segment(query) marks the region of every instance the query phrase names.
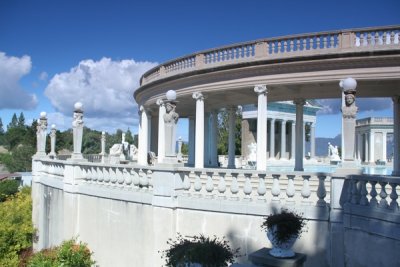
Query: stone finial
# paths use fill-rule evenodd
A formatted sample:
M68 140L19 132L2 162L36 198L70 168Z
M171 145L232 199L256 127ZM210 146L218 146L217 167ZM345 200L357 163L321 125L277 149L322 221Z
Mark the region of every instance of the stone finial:
M254 90L255 93L260 94L268 93L266 85L255 85Z
M75 112L79 112L82 113L83 111L83 104L80 102L76 102L74 105Z
M192 95L193 99L198 100L204 100L204 96L203 95L201 92L194 92Z
M45 119L47 115L47 113L43 111L43 112L40 113L40 119Z

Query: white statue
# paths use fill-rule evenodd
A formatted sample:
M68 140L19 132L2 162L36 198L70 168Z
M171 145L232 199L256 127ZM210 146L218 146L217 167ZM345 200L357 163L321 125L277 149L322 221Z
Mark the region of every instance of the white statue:
M257 158L256 157L256 153L257 147L256 143L252 142L254 143L251 143L248 147L250 151L250 153L248 157L248 161L252 161L255 162Z
M339 155L338 148L337 146L333 146L329 141L328 144L328 155L330 158L331 163L332 161L334 162L341 161L341 159Z

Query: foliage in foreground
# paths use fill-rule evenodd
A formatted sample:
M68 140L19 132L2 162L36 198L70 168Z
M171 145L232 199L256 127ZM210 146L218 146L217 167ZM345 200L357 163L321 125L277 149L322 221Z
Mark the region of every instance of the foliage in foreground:
M19 254L24 250L32 246L32 238L34 234L34 229L32 223L32 212L31 191L31 187L24 187L21 191L14 196L12 196L5 201L0 203L0 266L5 266L9 267L18 266L19 262Z
M96 262L91 259L93 253L88 249L87 245L81 242L77 244L75 239L71 239L63 242L60 246L49 249L44 250L33 255L29 261L27 267L57 267L61 266L70 267L88 267L92 266Z
M300 237L301 234L305 231L304 228L307 221L300 215L289 211L283 210L282 212L277 214L273 214L266 216L261 226L262 229L269 231L271 231L274 226L276 226L276 239L280 244L286 242L294 236Z
M238 255L239 249L234 250L229 246L228 242L225 238L219 239L215 236L212 238L201 235L190 238L183 238L182 235L178 234L176 242L171 239L166 243L170 246L170 248L162 252L163 256L166 260L167 266L185 266L184 263L198 263L205 267L217 267L228 266L228 264L233 262Z
M17 193L18 191L19 185L19 181L15 180L6 180L0 182L0 202L2 202L6 200L9 197Z

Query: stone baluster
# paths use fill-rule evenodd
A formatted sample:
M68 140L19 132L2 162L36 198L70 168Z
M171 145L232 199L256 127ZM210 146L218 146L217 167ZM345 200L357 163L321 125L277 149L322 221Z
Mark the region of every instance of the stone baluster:
M379 207L382 208L386 208L388 207L388 203L386 199L387 197L386 189L385 187L387 183L388 182L379 182L379 183L381 186L381 190L379 195L381 199L380 199L379 203Z
M354 178L351 182L351 203L354 204L358 204L359 202L359 181L355 179Z
M244 200L249 201L251 201L252 186L251 183L251 174L247 173L244 174L245 178L245 182L244 186L243 191L245 195L245 196Z
M276 48L275 42L271 42L270 44L271 48L271 54L275 54L275 46Z
M375 43L379 45L379 46L383 45L383 34L381 35L380 36L378 30L375 34Z
M328 48L327 45L328 40L328 36L323 36L323 47L324 49Z
M368 192L366 188L366 184L367 182L363 180L361 180L360 183L360 199L359 203L364 206L368 205L368 201L367 196Z
M292 52L294 51L294 41L292 38L290 41L289 51Z
M190 195L191 183L191 179L190 179L192 174L194 174L194 172L192 171L190 172L185 172L184 174L183 183L184 195Z
M258 201L263 202L267 201L266 200L265 198L266 190L265 180L266 174L258 174L259 183L258 186L257 190L258 196Z
M391 192L390 196L391 200L390 206L389 206L392 210L397 212L399 210L399 206L397 202L398 196L396 189L397 184L395 183L390 183L391 188Z
M91 170L91 181L94 183L96 183L98 179L97 168L98 167L92 167ZM59 173L58 167L56 164L56 172L59 176L58 172Z
M112 168L106 167L105 167L103 171L104 173L104 182L108 184L110 181L110 174L109 170Z
M232 193L231 199L234 200L239 200L238 194L239 190L238 181L237 182L238 177L238 173L232 173L232 182L230 187L231 195Z
M219 198L221 199L225 199L226 197L225 198L226 187L225 176L224 178L225 172L220 172L219 175L218 190L219 194Z
M314 48L314 37L310 37L309 41L310 49L311 50L315 49Z
M303 46L302 50L307 50L307 38L306 36L303 40Z
M330 41L329 48L334 48L335 46L335 39L333 35L330 36Z
M132 180L134 189L137 190L139 189L140 182L140 178L138 172L133 169L132 167L131 172Z
M132 177L129 172L125 167L123 170L123 175L125 184L128 186L130 186L131 185L133 180Z
M295 189L294 182L295 175L287 175L288 181L288 185L286 190L286 194L288 198L287 197L286 204L288 206L294 206L295 202L294 197L295 193Z
M310 205L310 201L309 198L311 194L311 192L309 184L310 175L302 175L303 181L303 185L301 193L302 199L303 197L302 203L305 205Z
M301 39L300 38L296 40L296 51L298 51L302 50L301 47Z
M370 181L371 187L370 195L371 197L370 202L370 206L372 207L376 207L378 204L377 198L376 198L378 194L377 195L376 184L378 182L374 181Z
M319 181L317 191L317 196L319 200L317 202L317 206L326 206L326 200L325 202L326 193L325 182L326 176L324 175L318 175L318 179Z
M121 168L116 168L117 183L121 186L122 186L125 180L125 178L123 174L123 170L119 169Z
M104 181L104 176L105 178L104 174L105 168L101 167L99 167L97 173L98 179L97 179L99 183L103 183Z
M110 168L110 181L114 186L117 181L117 176L116 172L118 168Z
M211 172L207 172L207 179L206 186L205 188L207 192L207 196L205 197L210 198L214 197L213 196L212 194L214 189L214 186L212 177L213 173Z
M91 167L87 167L87 170L85 170L85 167L81 167L82 172L83 170L84 176L83 174L84 179L86 182L90 182L92 177L92 172Z
M278 48L277 53L281 53L282 51L281 52L282 46L281 40L280 42L279 40L277 46Z
M148 190L150 190L153 186L152 174L153 172L152 170L148 169L146 173L147 183L148 184L144 185L147 189Z
M289 52L288 41L289 40L283 40L283 53Z
M279 179L280 175L277 174L273 174L273 183L271 191L273 197L272 198L272 202L275 203L279 203L280 201L279 197L281 192L280 189Z
M199 197L201 196L201 192L202 186L201 178L199 177L203 174L200 172L196 172L196 178L194 184L194 189L196 193L196 196Z
M320 49L321 47L320 48L321 42L321 36L317 36L315 37L316 39L316 49Z

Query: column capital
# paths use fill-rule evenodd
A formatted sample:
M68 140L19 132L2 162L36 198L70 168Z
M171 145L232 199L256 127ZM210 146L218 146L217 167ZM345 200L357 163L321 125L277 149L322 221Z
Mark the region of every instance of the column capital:
M159 106L163 106L165 104L164 100L160 98L161 99L157 99L156 104Z
M293 103L297 105L301 105L304 106L306 102L305 99L299 98L294 100L293 99Z
M263 94L264 94L268 93L266 85L265 84L263 85L255 85L254 90L254 92L258 94L258 95Z
M200 92L195 92L192 94L192 98L198 101L199 100L204 100L204 97L202 93Z

